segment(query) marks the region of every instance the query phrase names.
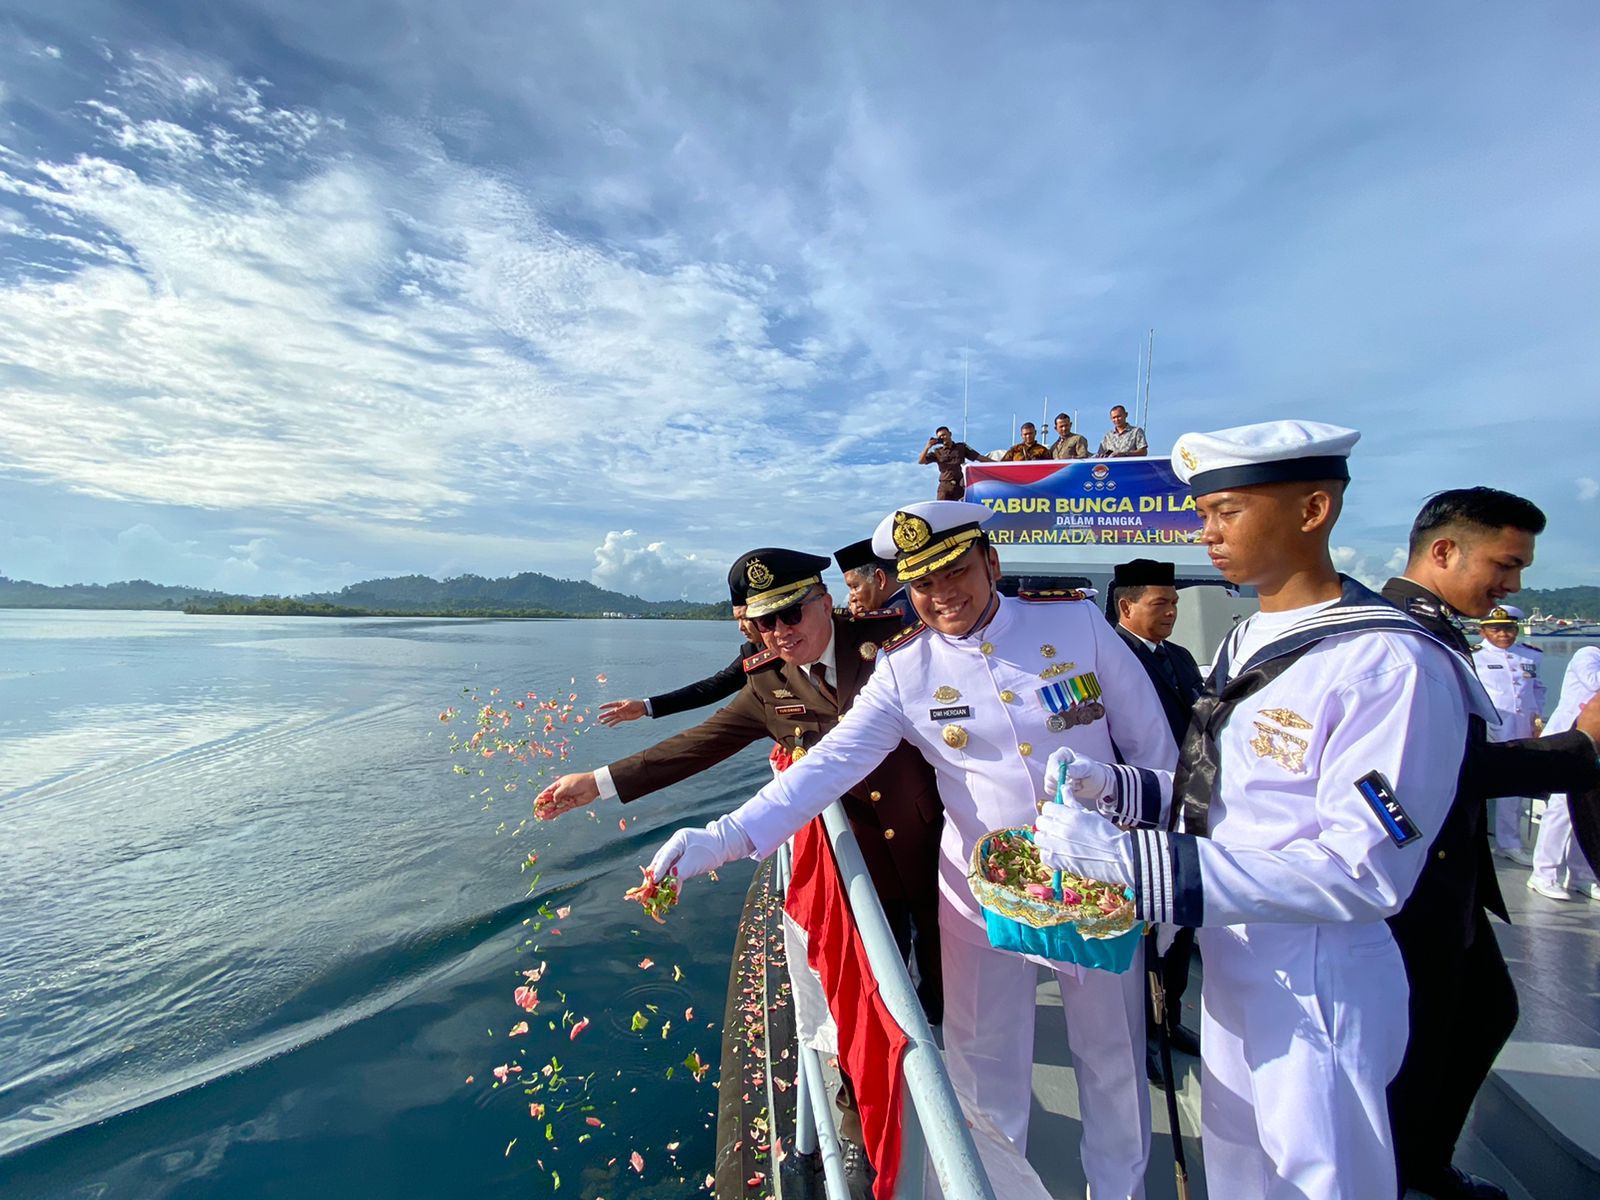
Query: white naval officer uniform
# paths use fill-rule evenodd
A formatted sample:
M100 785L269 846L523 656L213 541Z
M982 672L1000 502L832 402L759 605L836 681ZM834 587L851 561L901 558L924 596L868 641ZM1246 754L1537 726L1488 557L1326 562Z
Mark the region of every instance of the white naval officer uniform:
M1532 879L1550 888L1590 886L1596 882L1581 851L1575 845L1566 793L1550 796L1542 818L1534 851ZM1579 711L1600 689L1600 647L1586 646L1575 651L1564 675L1560 699L1544 730L1544 737L1568 732L1574 728Z
M1408 987L1402 956L1387 923L1409 896L1451 806L1467 740L1467 713L1493 711L1465 663L1417 623L1353 580L1343 579L1339 600L1286 612L1255 614L1225 641L1195 718L1215 736L1214 757L1187 758L1193 833L1144 826L1125 833L1099 813L1068 804L1048 807L1038 821L1041 856L1053 865L1131 884L1141 918L1197 927L1205 968L1202 990L1202 1134L1208 1194L1233 1200L1372 1200L1395 1195L1398 1179L1384 1091L1402 1063L1408 1035ZM1357 432L1310 422L1275 422L1178 438L1174 466L1196 497L1269 483L1349 478L1346 459ZM1164 813L1123 802L1116 815L1164 823Z
M1546 692L1537 672L1537 663L1517 642L1504 651L1486 642L1473 649L1473 665L1499 716L1499 725L1489 724L1488 736L1491 743L1535 737L1534 718L1543 714ZM1522 824L1533 801L1525 797L1499 797L1496 801L1494 836L1496 846L1502 850L1522 850Z
M940 859L940 922L945 988L945 1055L953 1086L966 1108L984 1112L1014 1145L1025 1148L1029 1115L1037 960L993 949L965 876L977 837L993 829L1033 824L1047 756L1059 746L1111 762L1113 739L1126 764L1171 771L1177 753L1156 695L1137 659L1090 602L1001 598L988 624L959 639L923 628L886 649L852 708L807 754L732 815L760 856L770 853L905 739L920 749L935 768L946 816ZM1082 1161L1093 1197L1141 1197L1150 1141L1149 1093L1143 1076L1144 1029L1142 972L1116 974L1051 963L1060 983L1083 1120ZM1093 675L1105 715L1057 729L1050 728L1051 709L1040 693L1052 684Z

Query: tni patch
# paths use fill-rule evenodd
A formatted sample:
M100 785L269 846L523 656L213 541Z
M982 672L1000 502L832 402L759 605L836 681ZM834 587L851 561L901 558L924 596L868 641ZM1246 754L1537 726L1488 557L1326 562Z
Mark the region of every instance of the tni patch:
M1381 773L1374 770L1355 782L1356 788L1371 807L1391 839L1398 846L1404 846L1421 837L1420 833L1395 796L1389 783Z

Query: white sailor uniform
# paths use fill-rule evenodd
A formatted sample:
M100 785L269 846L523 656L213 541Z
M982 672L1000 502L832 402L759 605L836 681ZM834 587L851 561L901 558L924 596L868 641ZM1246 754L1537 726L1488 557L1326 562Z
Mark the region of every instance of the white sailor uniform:
M945 989L945 1053L953 1086L967 1108L985 1113L1012 1143L1025 1148L1031 1097L1036 961L989 947L982 918L965 878L975 841L988 830L1032 824L1048 755L1060 746L1110 762L1114 743L1126 764L1170 771L1177 755L1159 701L1139 662L1091 603L1071 600L1001 598L989 624L959 639L921 628L887 647L853 707L811 751L732 815L761 855L767 855L905 738L934 765L946 814L940 861L940 917ZM1141 972L1115 974L1050 963L1060 982L1083 1120L1082 1161L1094 1197L1142 1196L1150 1139L1149 1096L1143 1076L1144 1027ZM1138 772L1153 793L1155 774Z
M1473 665L1499 716L1498 726L1491 723L1487 734L1491 743L1535 737L1534 718L1542 715L1545 702L1545 688L1537 673L1537 662L1517 643L1504 650L1485 642L1473 650ZM1496 802L1494 836L1496 845L1502 850L1522 850L1522 823L1533 801L1525 797L1499 797Z
M1542 818L1533 855L1532 879L1550 888L1593 885L1596 881L1574 839L1566 793L1550 796ZM1545 737L1568 732L1574 728L1579 711L1600 689L1600 647L1586 646L1575 651L1564 675L1560 699L1544 730Z
M1042 817L1040 850L1083 871L1131 880L1141 917L1196 926L1205 968L1202 995L1202 1134L1209 1195L1280 1200L1366 1200L1395 1194L1396 1176L1384 1089L1400 1067L1408 1035L1408 990L1402 958L1386 922L1407 899L1452 801L1467 737L1467 711L1488 712L1488 701L1450 650L1360 585L1346 579L1341 601L1286 613L1256 614L1224 642L1213 686L1306 645L1310 649L1226 714L1217 733L1218 781L1210 801L1207 839L1143 828L1124 834L1097 814L1067 811L1065 817L1093 825L1062 844ZM1164 820L1164 814L1129 804L1120 816Z

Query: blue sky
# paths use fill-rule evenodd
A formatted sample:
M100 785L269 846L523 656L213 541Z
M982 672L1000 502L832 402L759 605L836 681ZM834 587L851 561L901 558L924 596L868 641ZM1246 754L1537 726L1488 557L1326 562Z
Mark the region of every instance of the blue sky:
M766 542L831 550L934 482L913 460L936 423L960 419L963 355L970 362L973 443L986 450L1009 443L1010 415L1066 407L1097 437L1110 404L1129 399L1143 330L1157 329L1150 438L1160 452L1182 431L1291 415L1344 422L1364 431L1337 551L1343 566L1380 578L1423 496L1442 487L1487 482L1530 495L1552 516L1530 586L1600 579L1600 171L1593 4L940 4L295 3L8 3L0 12L0 573L52 583L137 578L287 594L384 574L543 571L655 597L714 595L733 556Z

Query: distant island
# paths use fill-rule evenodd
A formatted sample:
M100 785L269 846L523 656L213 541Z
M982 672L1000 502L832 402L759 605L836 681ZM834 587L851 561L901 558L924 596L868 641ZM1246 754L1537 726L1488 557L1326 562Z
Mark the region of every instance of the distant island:
M512 576L493 579L469 574L442 580L416 575L368 580L352 584L335 593L310 593L294 597L238 595L213 590L135 580L106 584L46 585L0 576L0 608L36 608L177 611L198 615L403 616L486 618L589 618L730 619L729 602L651 601L601 588L585 581L562 580L531 571Z
M335 593L311 593L293 597L237 595L202 588L156 584L142 579L108 584L44 585L0 576L0 608L39 608L178 611L196 614L330 616L411 616L493 618L592 618L731 619L729 602L651 601L601 588L585 581L563 580L530 571L512 576L492 578L469 574L441 580L419 575L374 579L352 584ZM1536 610L1553 617L1600 622L1600 587L1581 586L1552 589L1527 589L1509 598L1530 615Z

